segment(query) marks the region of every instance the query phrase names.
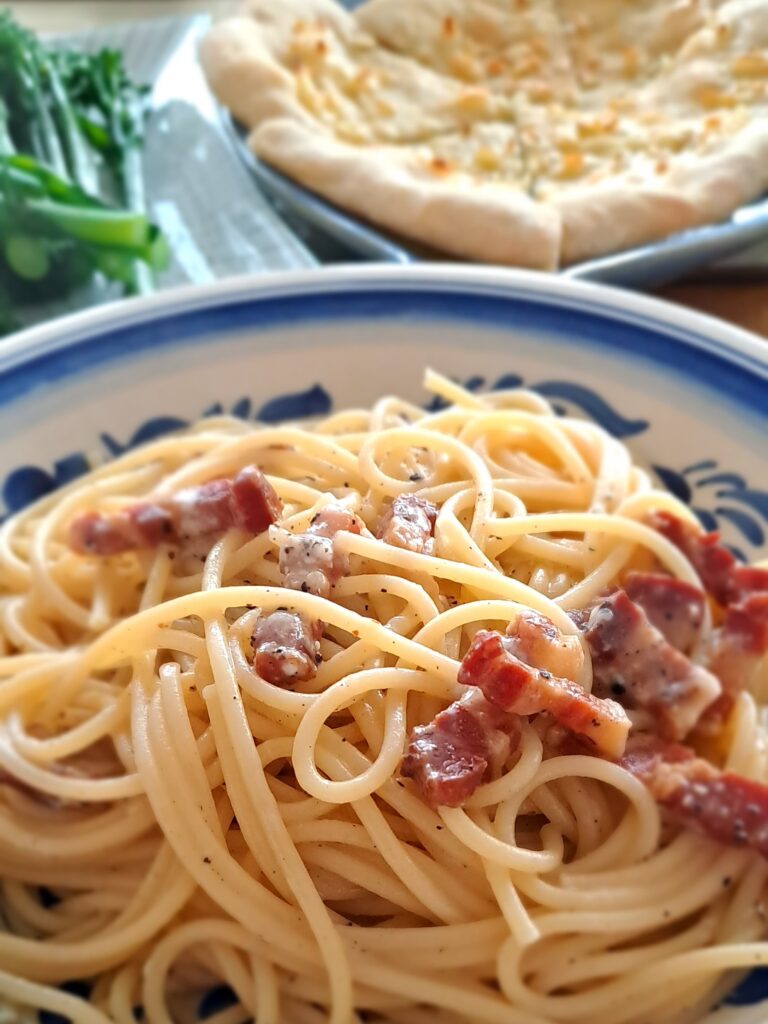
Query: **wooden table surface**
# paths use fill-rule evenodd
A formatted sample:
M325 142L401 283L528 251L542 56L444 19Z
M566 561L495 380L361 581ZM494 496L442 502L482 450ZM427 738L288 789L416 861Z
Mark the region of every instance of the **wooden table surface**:
M77 3L59 0L13 0L9 5L17 18L38 31L61 31L81 29L107 23L186 14L203 11L219 15L232 5L232 0L81 0ZM743 283L708 281L704 283L683 283L664 289L658 293L662 297L722 318L768 338L768 276L764 282Z
M659 292L660 297L697 309L702 312L716 316L768 338L768 276L764 281L747 283L721 283L707 281L706 283L680 283Z

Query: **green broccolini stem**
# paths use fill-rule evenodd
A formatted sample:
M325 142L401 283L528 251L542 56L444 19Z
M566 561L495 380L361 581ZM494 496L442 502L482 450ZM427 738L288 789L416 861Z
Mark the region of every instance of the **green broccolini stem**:
M147 218L141 151L148 91L129 80L120 52L108 49L95 54L44 47L33 34L18 26L9 15L0 12L0 334L15 328L14 303L44 301L67 294L98 272L119 285L127 295L153 290L153 272L166 268L169 252L165 238ZM100 199L103 183L110 197L119 194L124 208L115 208Z
M60 128L69 166L70 175L84 191L94 195L98 193L99 184L98 171L92 152L89 148L56 68L52 61L47 60L44 65L56 117Z
M82 241L97 245L128 249L143 255L151 240L147 220L143 215L121 210L77 208L45 199L30 199L27 204L29 210L48 218L69 235Z
M30 58L27 62L30 70L33 84L33 93L37 108L36 114L37 120L31 127L35 144L39 147L35 155L48 164L55 173L67 177L68 171L65 155L43 92L38 69Z

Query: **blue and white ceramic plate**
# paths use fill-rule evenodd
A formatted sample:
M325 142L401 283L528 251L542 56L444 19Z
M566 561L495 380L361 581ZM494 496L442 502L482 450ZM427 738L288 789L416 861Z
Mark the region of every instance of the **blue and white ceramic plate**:
M551 276L474 268L423 265L416 267L362 267L294 272L190 288L86 312L15 336L0 347L0 514L11 512L112 455L210 413L225 412L267 422L325 414L336 408L367 405L387 392L424 402L419 382L428 364L475 388L509 387L518 382L540 390L561 410L590 417L625 441L666 486L692 505L706 526L721 529L727 541L749 560L768 557L768 483L766 475L768 420L768 343L712 319L633 294ZM756 973L711 1017L711 1024L764 1024L768 1016L768 975Z

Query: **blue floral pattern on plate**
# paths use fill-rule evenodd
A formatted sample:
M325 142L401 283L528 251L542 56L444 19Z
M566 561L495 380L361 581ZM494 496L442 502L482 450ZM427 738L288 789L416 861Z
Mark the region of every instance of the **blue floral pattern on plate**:
M716 530L725 522L731 525L749 546L759 548L764 544L768 527L768 492L751 486L741 475L722 470L714 460L705 459L678 470L655 463L652 467L662 485L691 507L707 530ZM528 385L519 374L508 373L490 382L480 375L468 378L461 383L470 391L510 389L526 385L549 399L559 414L575 412L587 416L621 441L635 438L649 429L649 420L628 418L593 389L565 380L542 380ZM89 471L93 465L84 452L78 451L59 458L49 469L33 465L20 466L8 474L0 489L0 495L8 513L13 513ZM202 412L202 416L229 415L266 424L326 415L332 411L333 401L325 387L318 383L305 391L278 395L255 408L251 399L245 396L226 406L215 401ZM158 415L145 421L124 441L105 431L99 435L105 457L117 457L132 448L191 425L191 421L172 415ZM425 407L432 412L445 406L445 401L436 396ZM736 552L742 559L748 557L740 547Z
M10 513L19 511L31 503L89 471L93 465L83 451L68 454L56 461L50 469L29 465L20 466L7 475L0 491L6 510ZM203 411L202 416L215 416L227 414L243 419L269 424L290 420L326 415L332 410L332 400L327 391L319 383L304 392L276 396L254 410L252 400L247 397L240 398L227 409L220 401L213 403ZM124 441L119 441L106 431L99 434L105 456L117 457L130 449L191 425L191 421L169 415L158 415L144 422Z

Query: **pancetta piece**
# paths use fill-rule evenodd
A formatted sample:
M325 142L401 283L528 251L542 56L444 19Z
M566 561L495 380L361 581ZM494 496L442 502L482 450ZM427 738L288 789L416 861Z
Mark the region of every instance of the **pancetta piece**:
M77 554L107 557L139 549L156 547L163 543L175 544L179 541L170 509L162 504L143 503L120 512L107 515L97 512L88 512L79 516L71 523L69 531L69 546Z
M351 513L340 506L329 505L314 514L306 533L288 536L280 545L279 563L284 585L289 588L328 597L332 587L348 569L346 557L335 550L334 538L341 530L360 534L361 522ZM257 620L251 640L254 656L254 669L263 678L276 685L286 687L313 679L320 659L319 646L323 625L319 620L309 621L296 612L279 610Z
M479 690L473 688L426 724L413 729L401 769L402 775L413 779L426 802L431 806L460 807L481 784L499 773L519 737L519 717L501 710L487 700Z
M524 662L568 679L575 679L582 669L584 658L581 644L578 637L562 633L549 618L531 609L526 609L521 611L516 620L510 624L506 632L508 649Z
M768 593L754 593L727 608L722 624L714 636L709 661L710 668L722 682L725 693L731 699L743 690L752 688L756 674L762 671L768 672Z
M698 757L689 748L676 744L665 744L652 738L634 736L627 753L620 764L643 781L664 811L669 822L677 827L698 832L726 845L750 848L768 857L768 786L729 772L722 772L706 761Z
M730 550L720 543L719 532L706 533L695 525L665 511L656 511L648 517L649 524L683 552L694 567L701 579L705 589L719 604L725 606L742 599L752 593L768 592L768 569L740 565Z
M592 653L594 692L599 696L613 696L629 709L644 709L652 714L662 735L667 739L683 739L696 724L703 711L717 699L721 692L721 684L712 673L694 663L667 641L661 631L653 625L641 607L630 599L625 591L619 589L595 606L587 623L585 637Z
M690 654L699 638L706 607L706 594L696 586L667 575L633 572L628 577L624 585L624 589L628 597L643 610L651 623L673 647L685 654Z
M251 644L254 655L253 666L258 675L269 683L285 688L314 678L319 657L319 640L323 630L319 622L310 624L298 613L283 608L258 617L252 633Z
M743 600L754 594L768 594L768 569L760 567L741 564L736 564L733 569L731 575L732 588L737 600Z
M305 533L288 536L280 543L279 565L285 587L328 598L333 585L348 571L347 557L335 550L334 539L338 533L343 531L360 534L362 526L356 516L340 506L330 505L316 512Z
M376 536L387 544L418 553L432 554L433 548L433 535L438 512L433 504L412 494L403 494L396 497L390 506L383 514L377 527Z
M549 712L558 724L589 741L598 752L608 757L617 758L622 755L631 723L623 708L612 699L604 699L586 692L574 682L525 663L516 653L520 648L514 636L502 636L499 632L483 630L477 633L461 664L458 676L459 683L477 686L491 703L503 710L521 715Z
M167 498L138 503L120 512L108 514L89 512L77 517L70 526L69 537L70 548L79 554L103 556L111 556L134 550L152 548L164 543L179 544L185 541L222 534L231 529L239 529L253 535L263 532L281 516L282 504L273 487L257 467L248 465L232 479L218 479L193 487L184 489Z

